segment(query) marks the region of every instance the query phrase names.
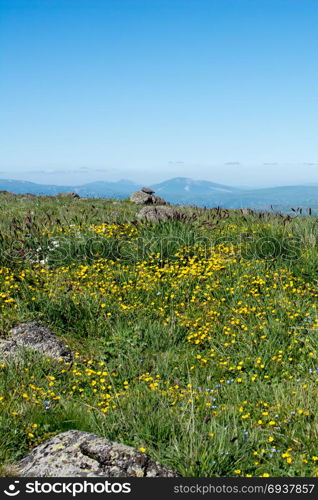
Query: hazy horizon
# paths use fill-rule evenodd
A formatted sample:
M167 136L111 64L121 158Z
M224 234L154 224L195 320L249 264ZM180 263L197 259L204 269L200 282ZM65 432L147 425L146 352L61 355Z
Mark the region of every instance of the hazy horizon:
M89 169L82 171L81 169L74 171L65 171L62 176L61 173L52 171L37 171L24 173L22 172L8 172L7 177L0 171L0 179L31 182L41 184L63 186L78 186L93 182L119 182L124 180L133 182L137 185L151 185L159 183L178 177L188 178L195 181L208 181L233 187L244 189L257 189L288 186L318 186L318 181L314 182L288 182L281 184L272 183L266 184L253 184L230 182L224 181L216 176L210 178L206 177L205 178L195 175L187 175L183 172L173 174L163 173L149 179L149 175L146 172L133 175L127 171L120 174L117 170L109 171L102 171L102 169L92 170L96 173L92 177L92 173Z

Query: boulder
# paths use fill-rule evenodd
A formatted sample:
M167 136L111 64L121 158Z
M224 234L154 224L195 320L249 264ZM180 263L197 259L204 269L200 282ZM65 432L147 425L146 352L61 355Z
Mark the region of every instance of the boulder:
M140 218L150 222L155 222L159 221L168 220L178 219L182 218L182 213L174 207L163 205L159 205L155 206L148 206L141 209L137 215Z
M4 339L0 339L0 358L16 357L24 350L33 350L44 356L55 359L61 358L69 362L72 358L72 354L65 344L59 340L51 330L47 327L35 322L31 322L29 323L21 324L9 331L9 335Z
M166 205L167 203L164 199L158 196L154 195L152 195L152 202L153 204L162 205Z
M130 196L130 201L131 201L137 204L144 205L152 205L156 204L165 205L166 201L162 198L153 194L155 192L148 188L141 188L143 189L134 193Z
M35 448L12 469L15 475L22 477L140 477L177 477L176 473L164 466L151 460L149 456L136 450L129 446L110 441L94 434L76 430L72 430L58 434Z
M141 191L148 194L152 194L155 192L150 188L146 187L142 187L144 188L141 188Z

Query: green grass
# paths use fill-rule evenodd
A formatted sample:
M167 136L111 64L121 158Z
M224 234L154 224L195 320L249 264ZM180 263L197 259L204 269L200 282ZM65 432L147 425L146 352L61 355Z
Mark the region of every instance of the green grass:
M21 322L39 320L48 326L77 353L75 361L69 364L41 358L33 353L26 353L17 361L6 361L0 367L0 461L2 472L34 446L58 432L75 428L97 433L110 439L146 449L150 456L175 469L183 476L312 476L317 474L318 453L317 394L318 365L317 354L317 298L318 294L317 217L287 217L276 214L244 214L240 211L186 208L187 219L152 224L142 222L135 216L139 208L127 201L67 199L2 195L0 225L0 333L4 338L11 327Z

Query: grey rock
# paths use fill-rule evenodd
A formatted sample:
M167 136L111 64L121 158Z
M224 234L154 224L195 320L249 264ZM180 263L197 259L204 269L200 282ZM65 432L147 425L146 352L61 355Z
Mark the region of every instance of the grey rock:
M134 202L134 203L143 205L148 204L152 204L152 195L149 194L142 191L136 191L138 192L134 192L130 197L130 201Z
M176 208L164 205L160 205L156 206L151 206L143 207L136 216L144 220L154 222L166 220L180 219L182 213L178 210Z
M35 322L31 322L29 323L21 324L11 330L10 331L8 337L0 340L0 358L16 357L24 350L32 350L51 358L56 359L62 358L66 361L70 361L72 358L72 354L65 344L59 340L57 338L53 332L47 327Z
M152 205L156 204L165 205L166 201L162 198L149 193L145 192L142 190L134 193L130 196L130 201L131 201L137 204L144 205Z
M14 474L23 477L125 477L175 477L178 475L168 468L150 459L148 455L140 452L129 446L110 441L97 435L81 431L71 430L56 435L48 441L36 447L13 468Z
M154 193L154 189L153 191L152 189L147 187L143 187L142 189L141 187L141 191L146 193L148 194L152 194Z
M152 195L152 203L158 205L166 205L167 203L164 199L158 196Z

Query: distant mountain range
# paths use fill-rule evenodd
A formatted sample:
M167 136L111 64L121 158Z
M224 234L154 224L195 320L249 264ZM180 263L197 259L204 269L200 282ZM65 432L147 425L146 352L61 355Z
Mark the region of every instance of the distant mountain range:
M98 197L111 198L127 198L132 192L141 187L128 180L121 180L117 182L111 182L99 181L85 184L80 186L72 185L65 186L41 184L25 181L0 179L0 190L5 190L17 194L26 194L26 193L46 196L50 196L66 192L75 192L84 197L90 197L94 198Z
M289 209L298 207L318 209L318 185L283 186L271 188L255 189L241 189L229 186L218 184L208 181L178 177L150 186L157 194L172 203L183 205L187 204L210 207L215 206L221 206L225 208L240 208L269 209L271 205L275 209ZM75 192L82 197L96 198L97 197L123 199L129 197L131 193L143 187L129 180L121 180L117 182L108 182L104 181L94 182L77 186L63 186L38 184L25 181L0 179L0 190L5 190L17 194L54 195L65 192Z

